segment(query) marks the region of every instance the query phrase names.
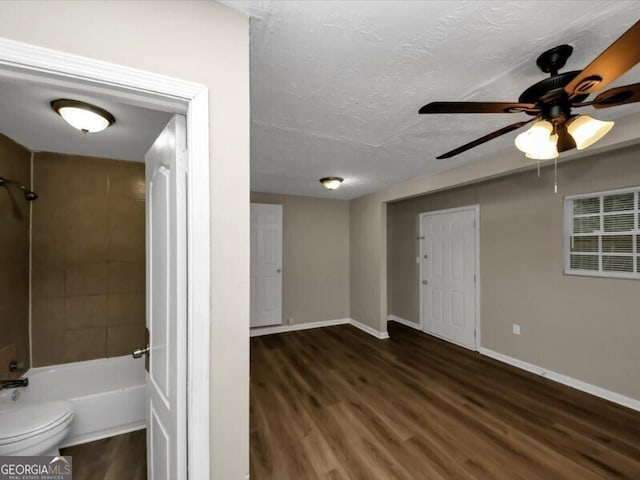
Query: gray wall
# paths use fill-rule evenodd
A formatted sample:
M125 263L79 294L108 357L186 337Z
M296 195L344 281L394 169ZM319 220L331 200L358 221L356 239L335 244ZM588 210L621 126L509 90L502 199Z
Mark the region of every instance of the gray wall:
M349 294L349 201L251 192L251 202L283 205L283 320L286 325L288 318L293 318L295 324L346 318L350 317Z
M636 399L640 399L640 350L637 343L639 338L640 282L636 280L569 276L563 274L563 196L640 185L639 149L633 147L559 165L559 194L553 194L553 168L544 168L542 178L537 178L535 171L524 172L477 184L388 204L388 295L389 313L418 323L418 267L417 263L418 213L478 203L480 207L481 341L483 347L529 362ZM521 325L522 334L518 337L511 333L513 322Z

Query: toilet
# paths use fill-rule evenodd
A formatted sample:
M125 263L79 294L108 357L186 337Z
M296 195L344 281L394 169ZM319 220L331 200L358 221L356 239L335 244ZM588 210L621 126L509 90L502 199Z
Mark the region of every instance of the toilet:
M0 456L33 455L59 455L58 447L69 431L74 417L73 405L68 401L53 401L51 402L13 405L9 408L0 410Z

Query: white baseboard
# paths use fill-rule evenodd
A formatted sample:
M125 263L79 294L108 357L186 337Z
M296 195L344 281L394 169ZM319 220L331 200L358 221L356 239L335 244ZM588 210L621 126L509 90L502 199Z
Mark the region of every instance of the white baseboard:
M353 321L349 318L345 318L341 319L338 319L305 323L286 325L279 325L262 327L252 328L250 330L250 337L274 334L309 329L348 324L349 324Z
M408 327L421 331L422 329L421 325L412 321L390 314L392 315L388 315L388 321L394 321Z
M350 324L355 327L379 339L388 339L389 336L387 331L382 332L378 331L371 327L353 319L350 319Z
M640 401L579 380L529 363L485 348L480 348L479 353L502 362L544 377L557 382L596 396L640 412Z
M350 318L344 318L342 319L338 319L314 322L286 325L280 325L252 328L250 330L250 337L274 334L309 329L326 327L340 325L349 324L379 339L388 339L389 335L386 331L382 332L376 330L369 326Z

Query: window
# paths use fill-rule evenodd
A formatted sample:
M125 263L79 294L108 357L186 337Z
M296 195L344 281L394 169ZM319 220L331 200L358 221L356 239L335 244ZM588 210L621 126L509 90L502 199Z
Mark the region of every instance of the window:
M565 273L569 274L640 279L640 187L565 197Z

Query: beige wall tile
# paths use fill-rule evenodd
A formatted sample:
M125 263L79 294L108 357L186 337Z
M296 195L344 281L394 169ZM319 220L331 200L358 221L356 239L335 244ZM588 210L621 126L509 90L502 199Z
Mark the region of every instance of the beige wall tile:
M11 311L12 307L6 304L0 304L0 331L2 332L9 332L14 321ZM0 338L0 347L8 345L12 343L9 333L5 333Z
M65 329L67 330L96 327L105 326L107 322L107 295L81 295L79 296L69 296L65 297Z
M65 300L63 296L55 297L39 297L32 300L32 328L34 331L45 330L63 330L65 325Z
M28 264L21 262L15 262L11 260L0 261L0 304L10 304L18 302L26 303L28 296Z
M12 361L17 361L15 344L11 343L11 344L0 347L0 379L17 378L20 376L20 372L10 372L9 366Z
M109 228L114 229L125 229L144 228L145 224L145 203L143 199L136 199L116 197L111 196L109 203Z
M67 362L73 362L106 357L106 328L85 328L87 329L69 330L64 331L64 360Z
M145 334L145 325L127 325L125 326L116 326L108 327L107 346L107 352L110 357L130 354L135 349L144 346Z
M144 164L49 153L37 153L35 160L35 177L38 193L43 193L48 202L40 202L33 216L34 281L33 316L33 330L44 350L37 358L41 365L50 362L58 363L104 357L107 353L107 324L129 327L112 332L112 351L120 353L126 340L122 337L132 330L132 326L143 326L145 318L145 262L144 228L145 224L144 181ZM45 343L43 332L54 334L61 339L59 351ZM111 294L107 297L107 285Z
M32 334L33 364L35 367L40 366L55 365L65 362L64 335L64 330L42 330L33 330Z
M23 316L23 321L14 323L11 333L16 350L15 360L19 362L24 362L28 369L29 364L29 342L28 313L26 311ZM24 305L22 305L20 310L24 311Z
M107 324L111 326L114 325L139 324L145 324L145 293L125 293L123 294L109 294L107 298Z
M108 265L109 270L108 277L108 293L133 293L145 291L145 262L110 262Z
M0 306L0 347L12 345L15 350L15 359L19 361L25 361L28 365L29 357L28 320L28 306L26 301L22 300L11 304L5 304ZM4 365L0 365L1 370Z
M48 297L63 296L65 292L65 266L64 262L42 262L40 263L34 263L33 267L32 288L34 298L43 297Z
M9 261L14 263L18 263L24 266L28 264L28 231L20 222L11 222L7 223L3 223L0 233L0 262L4 262ZM0 218L6 219L7 216L0 212ZM0 191L0 196L4 192ZM27 243L25 244L25 239L27 239Z
M109 242L108 235L108 231L104 228L93 228L91 229L67 229L66 234L66 260L71 262L82 261L93 261L98 262L107 260Z
M131 162L114 162L109 169L109 193L112 198L118 197L144 200L145 196L145 175L144 164Z
M81 295L102 294L106 293L107 287L107 262L65 262L65 295Z
M39 189L35 189L40 196L39 201L32 202L32 218L33 226L38 229L44 231L52 231L61 232L65 229L66 207L65 200L61 197L50 198L46 193Z
M109 261L145 261L145 232L144 228L122 230L118 229L109 231L109 250L108 257Z
M68 180L69 182L67 155L48 152L36 152L34 155L34 169L33 173L34 181L34 189L39 193L45 194L43 198L47 198L47 203L53 201L62 199L68 191Z
M52 230L46 229L34 228L32 236L33 260L34 263L50 262L61 262L65 260L66 256L66 235L63 228Z
M65 227L72 229L106 229L108 220L108 204L106 195L104 192L98 195L89 194L82 192L78 192L68 198L65 207Z
M68 189L71 196L80 195L85 198L97 199L102 198L106 199L109 181L108 170L109 160L91 157L73 156L67 157L68 177Z

